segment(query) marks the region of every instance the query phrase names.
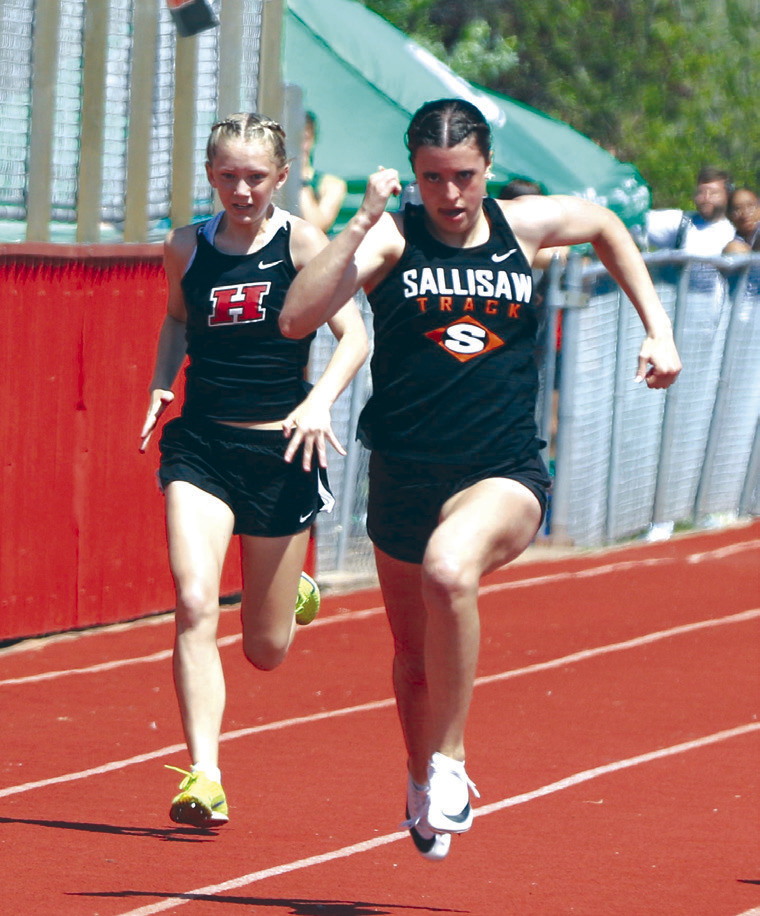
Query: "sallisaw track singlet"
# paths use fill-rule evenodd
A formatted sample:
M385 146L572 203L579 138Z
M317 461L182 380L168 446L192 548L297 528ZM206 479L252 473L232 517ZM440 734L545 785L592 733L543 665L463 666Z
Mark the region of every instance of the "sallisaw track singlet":
M537 322L533 299L533 279L530 266L496 201L486 197L483 203L491 232L487 243L471 248L452 248L435 239L426 228L423 207L407 205L404 215L406 246L397 265L369 296L374 316L374 352L371 360L373 393L360 418L360 437L372 448L394 456L439 463L474 463L534 456L540 448L534 416L537 392L536 341Z

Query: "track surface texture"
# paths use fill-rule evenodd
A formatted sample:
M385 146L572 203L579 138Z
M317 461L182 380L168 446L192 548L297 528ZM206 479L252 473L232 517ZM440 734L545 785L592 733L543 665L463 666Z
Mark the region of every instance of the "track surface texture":
M405 759L391 690L391 641L377 589L325 597L317 622L299 630L288 660L274 673L257 672L244 662L236 607L223 609L219 636L229 689L220 759L231 822L217 831L198 831L171 823L167 811L179 777L163 765L188 766L171 679L172 617L165 615L131 624L25 642L0 650L0 706L3 728L0 762L0 848L5 873L0 913L14 916L146 916L162 912L190 916L373 916L733 916L760 915L760 521L715 532L679 536L672 541L514 564L484 579L481 596L482 648L468 732L468 770L481 794L472 832L454 839L449 857L440 864L420 859L404 830Z

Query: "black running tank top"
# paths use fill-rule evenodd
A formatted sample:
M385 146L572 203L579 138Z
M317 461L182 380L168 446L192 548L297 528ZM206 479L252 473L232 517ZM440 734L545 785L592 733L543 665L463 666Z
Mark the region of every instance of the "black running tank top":
M299 340L286 339L279 331L278 320L287 290L296 272L290 254L290 227L287 211L275 210L275 216L281 223L268 243L261 249L251 254L240 256L225 254L214 246L204 230L206 224L199 224L195 256L181 282L187 307L187 349L189 358L183 412L185 416L232 422L264 422L284 418L307 394L305 373L312 336Z
M535 455L539 449L534 413L537 394L536 340L537 322L533 299L533 279L530 266L496 201L486 197L483 203L491 234L487 242L474 248L452 248L435 239L426 228L423 207L407 205L404 215L405 249L397 265L369 296L374 316L374 353L371 361L373 393L360 418L360 436L368 446L391 455L439 463L480 463Z

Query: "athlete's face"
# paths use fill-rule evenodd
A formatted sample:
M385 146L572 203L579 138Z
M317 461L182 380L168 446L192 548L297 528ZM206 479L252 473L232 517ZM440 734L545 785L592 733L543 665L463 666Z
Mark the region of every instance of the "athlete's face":
M415 155L414 168L422 201L434 228L444 239L464 240L482 217L482 199L487 194L486 173L490 164L484 157L474 141L470 139L455 146L447 148L421 146Z
M271 203L273 195L284 183L288 174L288 166L280 167L274 159L271 145L265 140L249 141L234 139L221 142L212 162L206 164L208 179L211 185L217 190L221 204L230 219L235 223L254 224L264 218Z

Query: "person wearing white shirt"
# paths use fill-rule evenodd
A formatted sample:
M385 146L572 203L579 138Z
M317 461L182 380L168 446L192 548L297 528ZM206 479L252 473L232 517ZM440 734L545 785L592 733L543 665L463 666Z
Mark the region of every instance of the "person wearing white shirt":
M689 254L704 256L720 255L726 245L734 237L735 231L726 214L731 184L728 173L713 167L705 167L699 172L694 200L696 212L673 209L651 210L646 217L647 240L649 247L681 250Z

